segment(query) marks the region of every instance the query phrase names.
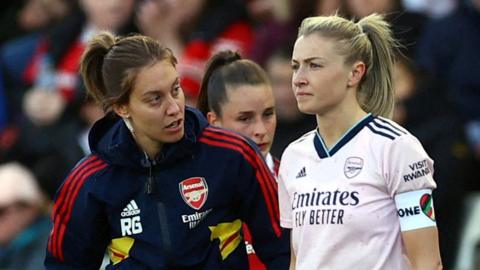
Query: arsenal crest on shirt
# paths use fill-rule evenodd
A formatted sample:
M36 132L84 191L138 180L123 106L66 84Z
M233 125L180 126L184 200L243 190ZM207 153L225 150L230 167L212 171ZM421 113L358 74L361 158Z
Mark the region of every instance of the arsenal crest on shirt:
M348 157L346 161L344 167L344 173L347 178L352 178L358 175L361 171L363 167L364 163L362 158L358 157Z
M208 193L208 187L206 182L203 177L192 177L179 182L179 190L182 197L185 202L191 207L196 210L199 210L203 206L207 199Z

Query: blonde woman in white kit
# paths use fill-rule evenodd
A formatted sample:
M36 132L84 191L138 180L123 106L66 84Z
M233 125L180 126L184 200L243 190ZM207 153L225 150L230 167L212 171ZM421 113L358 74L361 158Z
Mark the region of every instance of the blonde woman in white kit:
M316 114L317 128L301 137L289 145L282 156L278 180L281 223L283 227L292 229L292 256L291 269L303 270L320 269L441 269L442 265L439 253L438 236L431 194L436 185L433 179L433 163L417 139L405 129L389 119L393 108L392 67L396 42L393 38L388 24L381 15L366 16L357 23L335 15L330 16L306 18L300 27L292 55L293 89L301 113Z

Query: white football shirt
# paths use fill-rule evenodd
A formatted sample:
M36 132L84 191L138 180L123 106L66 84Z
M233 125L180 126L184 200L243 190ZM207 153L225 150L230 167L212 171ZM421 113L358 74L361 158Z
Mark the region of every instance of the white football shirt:
M437 186L433 180L433 162L428 156L418 140L406 130L390 120L369 114L354 126L330 149L326 148L319 133L314 129L289 145L282 156L278 180L279 186L280 222L283 227L292 229L292 246L296 256L296 270L329 269L408 269L408 263L401 238L401 231L416 229L435 225L433 206L430 192Z

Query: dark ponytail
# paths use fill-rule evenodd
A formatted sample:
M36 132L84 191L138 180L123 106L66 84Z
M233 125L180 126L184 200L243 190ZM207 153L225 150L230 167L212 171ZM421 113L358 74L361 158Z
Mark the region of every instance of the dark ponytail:
M206 70L202 80L198 99L197 104L197 108L205 115L211 110L209 102L209 94L208 90L213 73L222 67L241 59L239 53L228 50L226 51L222 51L212 56L206 65ZM218 94L218 99L224 101L226 100L225 92L225 88L224 84L219 84L212 81L212 85L215 84L216 92L223 94ZM214 78L218 80L220 78ZM219 96L222 95L222 97Z
M207 64L205 74L202 80L199 96L197 103L197 107L205 116L210 110L219 116L223 115L222 114L221 106L227 101L227 88L231 90L237 87L245 85L253 85L270 84L268 77L264 70L256 63L247 59L242 59L239 53L227 50L219 52L211 57Z
M87 48L82 57L80 68L80 72L89 95L106 110L106 105L104 102L107 92L102 74L102 69L105 56L115 44L116 40L114 36L108 32L104 32L93 38L89 43Z

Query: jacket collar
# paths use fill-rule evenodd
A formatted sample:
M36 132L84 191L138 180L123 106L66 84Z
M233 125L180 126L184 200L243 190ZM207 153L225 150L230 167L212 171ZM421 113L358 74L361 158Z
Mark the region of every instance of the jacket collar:
M184 158L192 156L198 138L202 131L207 125L207 121L199 111L195 109L187 107L185 110L185 135L180 141L173 143L165 144L161 151L153 161L149 160L138 146L132 136L130 132L120 118L112 113L107 115L95 123L89 134L89 142L92 153L98 155L108 163L113 165L126 166L139 169L154 165L159 166L168 166Z

